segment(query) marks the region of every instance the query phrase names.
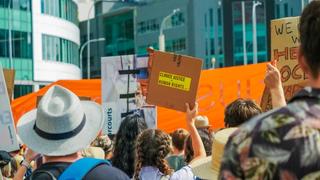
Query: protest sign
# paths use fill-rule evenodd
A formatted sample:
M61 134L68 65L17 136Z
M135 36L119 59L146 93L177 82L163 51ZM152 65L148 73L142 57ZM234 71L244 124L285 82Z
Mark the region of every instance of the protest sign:
M298 62L298 57L300 41L300 36L298 31L299 17L290 17L288 18L277 19L271 21L271 57L273 61L277 63L277 67L280 71L281 79L284 90L285 97L287 101L291 99L293 95L303 88L307 84L307 79L306 75L302 70ZM268 89L265 88L261 101L261 108L265 111L272 109L271 95Z
M11 100L13 94L14 84L14 79L15 71L10 69L3 69L3 71L4 75L7 88L8 96L9 94L9 99Z
M298 84L287 86L282 89L284 89L284 93L286 101L287 102L299 91L305 87L305 83L301 83L299 84ZM261 99L261 103L260 105L264 113L272 109L272 100L270 92L270 90L266 88L265 87L262 98Z
M298 63L298 57L300 41L300 36L298 31L299 17L288 17L290 18L277 19L271 21L271 51L272 49L271 56L272 60L276 61L280 72L283 86L287 86L302 83L300 82L305 82L307 78L305 74L302 70Z
M143 96L144 87L148 77L148 57L137 57L134 55L129 55L125 56L104 57L101 62L102 88L102 104L105 122L103 129L103 134L116 134L123 119L128 115L135 113L137 113L144 117L149 128L156 128L157 122L157 118L156 107L146 104L144 94Z
M4 150L9 152L14 151L19 149L19 146L17 140L12 113L7 91L6 84L3 71L1 65L0 66L0 138L1 136L0 145L0 150Z
M187 111L185 103L191 104L192 109L196 100L196 96L198 87L202 64L202 60L197 58L186 56L170 53L158 51L150 52L151 70L148 87L147 100L148 103L183 112Z

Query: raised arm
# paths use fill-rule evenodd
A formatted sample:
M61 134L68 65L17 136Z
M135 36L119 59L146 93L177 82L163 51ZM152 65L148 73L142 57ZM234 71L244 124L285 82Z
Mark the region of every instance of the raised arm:
M195 117L197 116L198 112L198 105L199 104L195 103L195 107L191 110L190 109L189 104L186 104L187 108L186 116L187 126L189 132L192 139L192 145L194 152L194 156L191 162L196 160L202 158L206 157L206 154L204 146L199 134L195 126Z
M29 170L27 169L32 167L30 165L33 160L34 160L37 155L37 153L28 148L25 153L25 158L23 163L18 169L15 175L14 176L13 180L20 180L24 179L24 177L26 173Z
M281 81L280 73L276 66L271 64L272 63L268 63L267 66L266 76L264 80L264 82L266 86L270 91L272 100L272 104L273 108L277 108L281 107L286 106L286 102L284 93Z

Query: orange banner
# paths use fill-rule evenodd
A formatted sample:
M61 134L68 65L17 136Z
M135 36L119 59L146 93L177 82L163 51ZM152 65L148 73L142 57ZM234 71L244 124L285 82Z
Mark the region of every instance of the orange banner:
M264 87L263 81L266 67L266 63L254 64L256 65L240 66L210 70L202 70L197 97L200 109L199 110L199 114L208 116L213 129L221 128L224 127L224 108L231 102L237 98L250 98L255 100L259 104L261 99ZM97 79L98 80L64 80L53 83L43 88L38 91L14 100L11 105L15 121L17 122L22 115L36 107L37 99L38 96L42 96L50 86L57 84L65 87L69 89L79 96L82 97L89 97L94 101L101 104L101 81ZM158 107L158 127L166 132L170 132L178 128L185 128L185 117L183 113L168 109Z

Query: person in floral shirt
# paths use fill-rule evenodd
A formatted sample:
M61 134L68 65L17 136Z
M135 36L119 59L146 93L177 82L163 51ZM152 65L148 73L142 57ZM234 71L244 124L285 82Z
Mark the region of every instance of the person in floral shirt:
M282 103L278 108L254 118L240 127L230 138L226 146L219 175L219 179L300 179L320 179L320 0L314 0L305 8L300 19L299 32L300 30L301 41L299 53L299 64L308 77L310 87L305 88L295 95L286 106ZM268 71L275 70L269 65Z

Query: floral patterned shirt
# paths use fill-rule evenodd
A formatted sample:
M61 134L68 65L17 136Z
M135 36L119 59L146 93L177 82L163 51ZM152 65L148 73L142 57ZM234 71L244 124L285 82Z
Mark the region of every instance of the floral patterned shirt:
M320 89L314 89L307 87L302 90L295 96L292 99L286 107L273 110L254 118L240 127L230 138L226 146L218 179L284 179L288 180L293 179L320 179Z

